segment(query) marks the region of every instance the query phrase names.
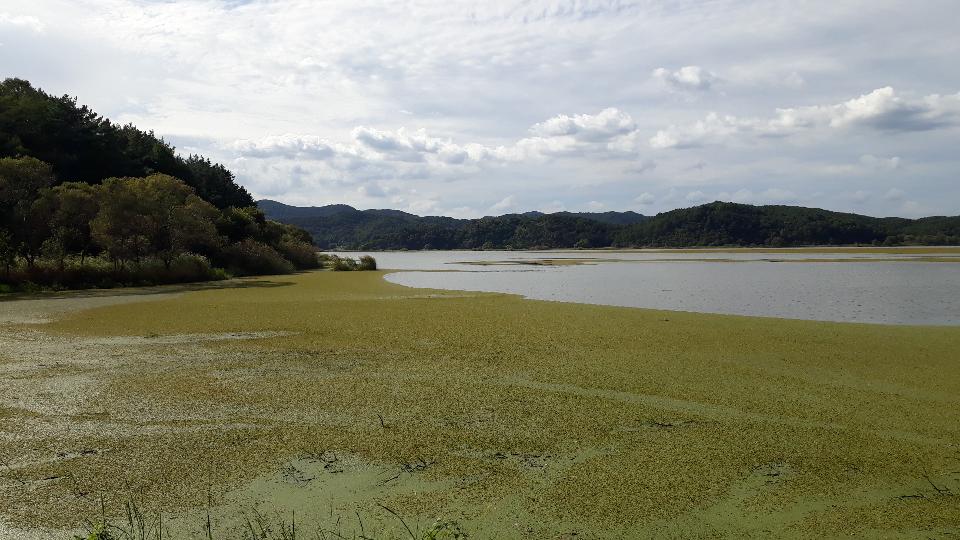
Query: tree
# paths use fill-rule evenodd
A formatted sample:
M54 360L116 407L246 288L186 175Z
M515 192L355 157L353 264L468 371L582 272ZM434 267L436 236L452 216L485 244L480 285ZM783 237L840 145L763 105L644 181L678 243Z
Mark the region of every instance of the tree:
M34 202L39 196L42 190L52 185L55 179L50 165L32 157L0 158L0 225L7 230L10 237L9 241L18 254L24 257L29 266L33 266L48 231L47 217L41 213L42 208L35 207Z
M75 252L81 256L81 265L94 246L90 228L90 224L97 215L99 208L99 186L75 182L68 182L42 192L34 207L42 214L48 216L49 237L44 242L45 253L58 259L59 267L63 269L65 255Z
M9 280L11 267L16 257L16 250L12 238L8 230L0 229L0 261L4 266L4 277Z
M157 174L144 178L112 178L104 181L99 212L91 224L91 231L98 244L102 245L121 268L126 261L139 262L144 255L156 255L168 269L172 261L182 253L192 250L212 252L221 242L215 225L219 213L215 207L196 196L194 190L179 179L164 174Z
M143 213L147 205L145 200L141 202L138 191L134 185L137 179L127 178L110 178L102 183L100 206L96 217L90 224L92 237L97 244L103 248L114 262L115 267L123 268L126 262L131 260L138 261L145 253L148 246L146 217Z

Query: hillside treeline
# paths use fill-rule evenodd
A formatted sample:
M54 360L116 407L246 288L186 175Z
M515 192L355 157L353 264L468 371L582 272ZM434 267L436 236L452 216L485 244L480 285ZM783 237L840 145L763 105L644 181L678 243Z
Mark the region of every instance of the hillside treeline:
M863 245L960 244L960 217L932 217L919 219L881 218L791 206L763 206L718 202L663 213L624 224L606 216L603 221L576 214L517 214L468 220L442 217L421 217L393 210L357 210L343 204L311 209L288 207L272 201L260 201L261 208L271 217L306 229L320 248L369 250L388 249L526 249L553 248L757 246Z
M201 156L191 155L185 158L177 155L173 147L150 132L141 131L131 124L118 125L100 116L86 106L81 106L70 96L55 97L32 87L29 82L19 79L6 79L0 85L0 157L31 156L50 164L57 179L95 184L106 178L117 177L141 177L156 173L162 173L178 178L193 188L198 196L219 208L254 206L254 202L249 193L235 182L233 174L223 166Z
M288 273L295 269L317 267L318 261L308 233L294 226L269 221L227 169L199 156L179 157L167 143L130 125L118 127L67 97L52 97L15 78L0 83L0 288L79 287L182 282L222 278L231 275Z

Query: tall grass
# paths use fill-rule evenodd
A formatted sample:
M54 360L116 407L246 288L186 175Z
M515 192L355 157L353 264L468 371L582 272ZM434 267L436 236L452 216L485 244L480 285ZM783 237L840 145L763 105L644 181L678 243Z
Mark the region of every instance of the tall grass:
M43 259L39 260L32 266L20 261L7 272L0 269L0 292L26 291L31 292L46 289L58 290L168 284L229 279L230 275L223 269L214 267L208 259L201 255L185 253L165 264L160 259L150 258L120 266L105 257L87 257L83 258L72 256L59 261Z

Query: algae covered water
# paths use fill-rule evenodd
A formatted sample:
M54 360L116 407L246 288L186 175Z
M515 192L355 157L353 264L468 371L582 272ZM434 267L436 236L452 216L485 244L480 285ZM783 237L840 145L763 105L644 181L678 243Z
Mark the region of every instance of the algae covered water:
M598 252L581 251L569 252L375 252L381 269L401 270L385 277L390 282L414 287L511 293L533 299L696 312L831 321L919 325L960 325L960 258L955 250L947 248L944 252L897 250L887 252L851 251L731 251L676 252L666 251Z

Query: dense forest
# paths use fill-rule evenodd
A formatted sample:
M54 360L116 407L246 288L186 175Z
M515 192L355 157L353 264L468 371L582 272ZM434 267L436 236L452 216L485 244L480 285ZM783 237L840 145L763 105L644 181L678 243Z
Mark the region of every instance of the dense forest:
M445 217L421 217L394 210L357 210L347 205L301 208L265 200L257 202L268 217L306 229L320 248L367 250L390 249L494 249L643 247L859 245L960 244L960 217L932 217L919 219L881 218L792 206L761 206L719 202L665 212L649 218L632 212L542 214L537 212L471 219L457 219Z
M180 157L166 141L131 125L118 126L67 96L54 97L17 78L0 82L0 289L44 287L76 287L179 282L222 278L231 275L283 273L319 265L310 235L295 226L269 221L228 169L200 156Z

